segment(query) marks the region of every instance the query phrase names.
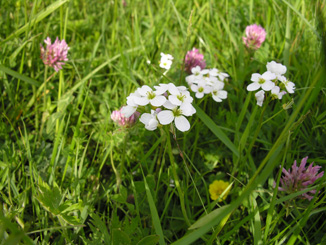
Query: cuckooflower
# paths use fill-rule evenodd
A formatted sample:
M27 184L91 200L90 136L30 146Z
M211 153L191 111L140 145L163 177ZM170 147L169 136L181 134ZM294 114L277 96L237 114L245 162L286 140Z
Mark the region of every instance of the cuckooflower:
M138 97L134 97L133 102L138 105L144 106L150 103L152 105L156 107L162 106L166 101L166 100L165 96L161 95L161 93L157 91L153 91L149 86L145 85L142 86L142 87L137 90L140 96Z
M191 90L196 93L196 95L195 93L196 98L203 98L204 94L207 94L211 92L211 87L206 85L206 82L204 81L200 81L199 80L198 85L194 84L191 85Z
M68 61L67 55L68 53L69 48L70 49L65 41L66 40L59 41L58 36L53 44L51 44L51 40L48 36L44 41L47 46L45 48L41 45L40 44L41 55L41 59L42 59L44 64L54 68L57 73L61 68L62 70L62 65L65 65L64 61Z
M179 108L176 106L171 110L164 110L158 113L157 117L159 121L162 125L167 125L173 122L173 120L177 129L183 132L188 131L190 128L190 124L188 120L183 116L189 116L193 115L196 111L194 107L189 103L183 103Z
M276 61L270 61L272 62L267 62L266 69L267 67L267 71L269 71L275 74L278 79L281 75L282 75L286 73L287 69L286 66L283 65L279 63L274 62Z
M191 73L193 68L197 66L198 66L202 69L204 69L206 66L206 62L205 62L203 54L200 54L198 49L194 48L192 50L187 52L185 59L185 70L189 73Z
M216 180L211 184L209 186L209 191L211 199L214 200L218 199L221 195L227 188L229 185L229 183L222 180ZM219 199L219 203L220 202L223 200L225 200L230 190L230 188L224 195L223 197Z
M146 129L151 131L156 130L159 123L157 119L157 111L151 110L151 113L143 113L140 118L139 120L144 124Z
M223 90L224 86L224 83L220 82L216 83L215 83L211 93L213 98L216 102L222 102L222 99L226 99L227 97L227 91Z
M174 59L172 55L168 54L161 53L160 56L161 54L161 59L159 63L159 65L160 67L165 69L168 70L170 69L172 64L172 60Z
M283 95L287 94L286 93L285 91L280 91L280 88L277 86L276 86L271 90L271 94L274 99L282 99Z
M285 87L285 88L290 94L294 93L295 88L295 84L292 82L287 80L287 78L283 76L280 76L279 79L280 83L281 81L280 87Z
M257 101L257 105L259 105L261 107L263 103L264 99L264 94L265 94L264 90L260 90L259 92L255 93L255 96Z
M266 91L270 91L275 85L275 83L270 80L272 80L276 78L276 75L268 71L261 75L258 73L256 73L252 74L251 79L252 83L247 86L247 90L250 91L254 91L259 89L260 88L261 88Z
M325 171L318 173L321 168L322 167L317 165L313 167L313 162L306 168L305 166L307 162L308 156L303 158L299 167L298 168L297 163L295 160L292 166L292 171L284 168L282 169L283 175L280 180L281 185L278 190L286 192L290 194L298 191L305 190L308 186L312 184L318 179L322 177ZM309 201L314 197L307 194L315 194L317 190L312 190L301 195L303 199L308 199Z
M246 46L251 49L255 50L261 47L261 45L265 40L266 36L266 32L264 28L259 25L254 24L252 25L247 26L245 31L246 33L246 37L243 37L243 41Z

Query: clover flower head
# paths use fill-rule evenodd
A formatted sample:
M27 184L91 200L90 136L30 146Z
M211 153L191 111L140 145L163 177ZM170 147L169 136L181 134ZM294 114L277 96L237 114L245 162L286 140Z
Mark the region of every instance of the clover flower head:
M55 41L52 45L50 37L47 37L44 41L47 46L45 48L41 45L40 44L41 55L41 59L42 59L44 64L46 65L54 68L57 73L61 68L62 70L62 65L65 65L64 61L68 61L67 55L68 53L69 48L70 49L65 41L65 40L60 41L58 37L57 37Z
M188 51L185 57L185 69L189 74L192 72L192 68L198 66L202 69L204 69L206 67L206 63L204 59L204 55L200 53L198 49L194 48L192 50Z
M139 117L140 113L136 111L129 117L125 117L122 112L123 108L119 109L121 110L116 110L111 113L111 119L120 126L122 127L126 127L128 128L133 126L136 122Z
M229 185L229 183L222 180L216 180L211 184L209 186L209 190L210 196L212 200L217 200L221 195L227 188ZM220 201L225 200L230 190L228 190L224 195L223 197L219 199L219 202L222 202Z
M246 46L251 49L256 50L261 47L262 44L265 40L266 36L266 32L264 28L259 25L255 24L247 26L245 31L246 33L246 37L243 37L243 41Z
M299 167L298 168L297 163L295 160L292 166L292 172L291 169L287 170L284 167L282 170L283 175L280 180L280 186L277 190L282 191L289 193L293 193L298 191L305 190L309 185L313 184L316 180L320 178L324 175L324 171L318 173L321 168L322 167L317 165L313 167L313 162L307 168L305 167L307 162L308 156L303 158ZM312 190L300 195L304 199L308 199L309 201L314 197L308 194L314 195L316 192L316 190Z

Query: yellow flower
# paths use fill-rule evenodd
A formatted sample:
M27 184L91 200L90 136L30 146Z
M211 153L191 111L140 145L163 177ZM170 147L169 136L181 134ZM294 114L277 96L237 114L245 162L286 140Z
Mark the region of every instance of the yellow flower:
M209 192L212 200L215 200L219 198L220 196L225 190L229 185L229 183L222 180L216 180L211 184L209 186ZM220 203L223 200L225 200L230 190L229 189L219 201Z

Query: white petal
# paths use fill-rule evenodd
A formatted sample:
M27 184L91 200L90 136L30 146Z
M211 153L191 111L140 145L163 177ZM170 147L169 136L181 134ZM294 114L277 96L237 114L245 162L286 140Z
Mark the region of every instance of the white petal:
M142 87L138 89L139 94L142 96L147 96L147 92L151 92L152 90L149 86L145 85L142 86Z
M227 91L222 90L218 92L218 96L222 99L226 99L227 97Z
M133 102L134 100L134 103L141 106L145 106L145 105L149 104L149 100L147 98L143 97L134 97Z
M159 96L161 95L157 96L156 96L154 99L150 100L151 105L155 106L156 107L162 106L167 100L166 99L164 96Z
M272 80L276 78L276 75L273 73L269 71L266 71L266 72L262 74L263 79L268 80Z
M203 98L204 94L203 92L198 92L195 94L196 98L200 98L199 99Z
M276 86L272 88L271 93L277 95L279 94L280 90L281 89L277 86Z
M169 83L168 86L168 90L170 93L170 94L174 95L178 95L180 92L176 86L172 83Z
M139 121L146 125L147 123L148 125L148 123L153 117L154 116L148 113L143 113L139 119Z
M171 103L175 105L180 106L182 103L177 97L176 95L169 95L169 97L168 98Z
M212 94L213 99L217 102L222 102L222 99L219 98L219 96Z
M152 118L145 127L146 129L152 131L156 129L158 125L158 121L154 118Z
M173 112L168 110L164 110L160 112L159 112L157 116L158 119L161 124L164 125L170 124L173 121L174 117Z
M177 106L173 104L168 100L162 105L166 108L172 110L176 107L177 107Z
M126 105L128 106L124 106L121 111L122 115L127 118L129 118L137 109L137 107Z
M260 88L261 87L259 83L255 82L253 83L252 83L247 86L247 90L250 91L254 91Z
M198 90L198 85L193 84L191 85L191 89L193 92L197 92Z
M175 125L177 129L183 132L188 131L190 128L190 124L188 120L183 116L179 116L175 118Z
M191 103L184 103L180 106L180 110L181 110L183 115L188 116L190 116L194 114L195 112L196 114L196 109L193 107Z
M275 87L275 83L270 81L265 81L265 83L263 83L261 87L262 87L262 89L266 91L270 91L271 89Z
M260 77L261 79L261 75L258 73L254 73L253 75L252 73L251 80L251 81L256 82L260 81L259 80Z

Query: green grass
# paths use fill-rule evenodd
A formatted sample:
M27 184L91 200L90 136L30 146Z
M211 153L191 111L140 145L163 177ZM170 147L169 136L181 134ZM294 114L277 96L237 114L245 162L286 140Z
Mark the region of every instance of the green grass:
M206 1L167 0L121 1L59 0L55 1L19 0L2 2L0 12L0 205L0 244L326 244L325 202L325 176L317 181L312 188L321 191L311 202L298 198L303 192L285 194L272 187L274 182L279 182L279 165L290 168L294 160L299 161L306 156L325 170L326 158L326 142L325 31L325 1L283 0L245 1L238 0ZM150 133L140 122L130 129L123 130L110 119L111 112L126 104L126 97L139 86L173 82L178 85L186 85L182 69L185 53L195 46L204 54L208 68L215 67L231 75L225 87L229 98L218 104L210 98L193 101L197 111L190 119L191 129L184 133L169 134L168 127ZM297 85L295 95L285 95L282 101L271 101L265 108L257 106L254 95L246 90L253 72L263 73L272 59L288 67L286 76ZM66 40L70 48L68 55L69 61L59 73L44 65L40 57L40 46L48 35L53 41L57 36ZM267 32L266 40L256 52L250 54L241 41L246 26L254 23L262 25ZM225 202L215 202L210 199L208 187L216 178L234 183ZM174 61L171 69L164 77L158 65L161 52L173 55ZM293 99L292 108L282 106Z

